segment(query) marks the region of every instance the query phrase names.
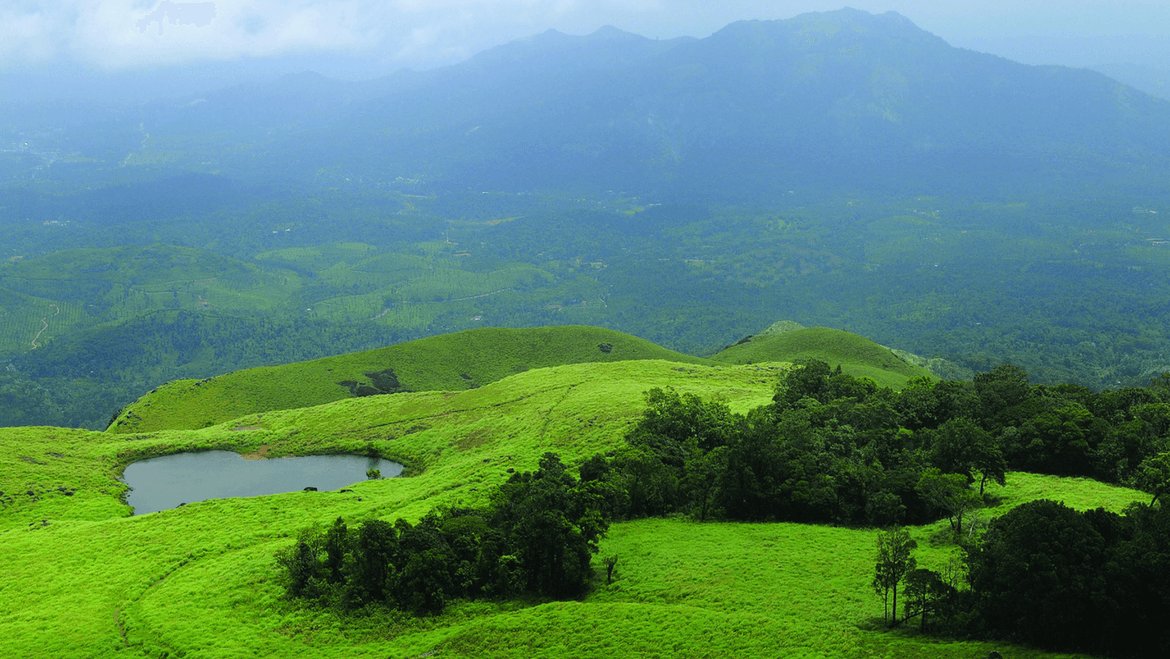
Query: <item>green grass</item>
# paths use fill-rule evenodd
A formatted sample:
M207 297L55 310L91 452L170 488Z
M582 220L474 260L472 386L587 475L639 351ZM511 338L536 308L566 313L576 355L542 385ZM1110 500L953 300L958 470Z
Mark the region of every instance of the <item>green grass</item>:
M748 341L725 349L711 358L717 361L736 364L748 364L770 362L791 362L799 359L816 358L835 366L840 365L845 373L858 377L870 377L880 385L900 390L909 379L917 377L934 377L929 370L906 362L888 349L868 339L848 332L823 327L819 328L805 328L753 337Z
M355 398L307 408L253 414L202 430L175 430L123 435L50 428L0 428L0 487L7 495L34 489L39 496L18 495L0 509L0 655L7 657L183 656L188 657L458 657L715 657L985 657L991 644L932 643L907 630L891 633L879 631L880 601L869 588L875 531L789 524L700 524L676 518L616 524L602 545L602 555L618 555L617 581L571 602L461 602L437 618L412 619L387 611L343 619L330 611L298 608L281 599L272 556L303 527L337 518L416 519L437 504L482 504L488 489L507 478L507 469L532 470L543 451L558 451L571 465L594 452L618 447L643 408L642 392L656 386L725 399L738 412L769 402L776 372L766 366L681 364L662 360L570 364L526 371L474 389ZM274 455L371 451L405 462L408 477L357 483L349 493L319 492L209 501L139 517L128 517L114 474L134 458L186 450L224 448L250 452L263 446ZM1116 511L1146 495L1085 480L1010 473L1007 486L989 490L1001 502L996 512L1042 495L1080 508L1102 505ZM940 566L954 549L930 543L945 522L915 529L923 565ZM1010 657L1060 656L999 646Z
M507 469L533 469L542 452L555 450L571 462L617 445L640 412L643 391L658 385L705 395L720 393L739 411L768 401L772 374L762 368L688 365L658 360L568 365L525 372L477 389L357 398L316 407L254 415L206 430L160 432L132 435L25 428L0 430L0 454L27 455L43 465L16 459L5 462L0 488L7 493L38 487L49 494L4 507L0 522L0 573L5 574L5 591L20 594L0 602L0 648L5 656L102 656L125 642L185 648L189 656L238 656L242 647L280 656L313 656L317 650L278 630L296 627L303 612L281 610L272 573L272 552L308 523L325 523L340 515L356 519L368 516L416 518L440 503L482 503L488 489L507 478ZM186 450L225 448L248 451L267 445L274 455L374 451L405 462L411 477L356 484L353 493L301 493L206 502L130 519L116 498L122 489L112 474L134 458ZM62 506L85 501L83 494L101 502L71 509ZM78 490L73 497L53 493L58 486ZM51 451L65 456L60 464L43 459ZM339 646L328 652L335 656L355 656Z
M337 383L347 381L371 385L370 373L393 369L402 387L412 391L458 391L488 384L527 369L574 363L651 359L663 359L690 365L710 362L662 348L645 340L608 329L577 326L562 326L526 329L483 328L407 342L373 350L281 366L247 369L202 381L182 380L163 385L123 410L109 428L114 432L146 432L165 429L196 429L252 413L317 405L351 397L350 389ZM608 353L601 350L603 343L612 347Z

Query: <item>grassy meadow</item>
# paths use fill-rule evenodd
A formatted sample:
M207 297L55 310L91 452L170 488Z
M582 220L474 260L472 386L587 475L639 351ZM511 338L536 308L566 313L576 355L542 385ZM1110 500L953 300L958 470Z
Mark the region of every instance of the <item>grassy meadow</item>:
M857 377L869 377L880 385L899 390L913 377L934 377L928 369L906 362L888 349L862 336L836 329L817 327L795 329L774 333L765 333L724 349L711 358L717 361L735 364L745 364L782 361L791 362L800 359L819 359L833 366L840 365L844 373Z
M489 488L505 480L509 469L530 470L544 451L557 451L569 464L618 445L643 408L643 391L656 386L723 399L739 413L770 401L779 364L709 365L656 360L567 364L524 371L477 388L352 398L311 407L254 413L204 429L120 434L46 428L0 429L0 575L0 654L7 657L417 657L564 657L665 656L920 657L986 656L990 645L934 643L909 630L880 632L881 601L869 589L875 531L791 524L701 524L683 519L656 519L614 524L600 552L619 557L615 582L605 586L602 573L594 590L577 602L463 602L437 617L412 619L389 610L342 618L329 610L298 608L282 598L272 554L307 526L344 518L416 519L438 504L481 504ZM306 492L204 502L137 517L118 500L125 487L114 478L127 463L142 457L208 448L278 456L336 452L376 453L406 464L405 477L355 484L350 492ZM1043 495L1077 506L1117 509L1146 495L1083 480L1011 473L1006 488L992 487L1001 510ZM946 521L915 530L923 565L944 565L954 549L931 543ZM1056 656L1012 647L1012 657Z

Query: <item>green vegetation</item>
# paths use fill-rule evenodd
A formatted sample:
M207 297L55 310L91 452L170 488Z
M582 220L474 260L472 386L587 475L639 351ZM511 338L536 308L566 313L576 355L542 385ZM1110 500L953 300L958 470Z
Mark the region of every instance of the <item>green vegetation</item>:
M1168 335L1158 300L1170 297L1159 213L1135 212L1135 199L1108 196L1075 205L1055 197L1018 203L954 197L848 198L800 193L758 206L658 206L624 198L570 199L555 195L418 195L390 189L306 189L296 194L225 192L216 209L143 207L144 199L184 194L178 183L162 181L106 192L118 210L97 221L83 192L52 198L57 214L40 222L7 224L12 256L0 264L0 425L48 425L105 428L114 412L167 381L206 379L229 372L375 349L475 327L603 326L691 355L710 355L747 334L758 334L720 357L734 361L788 360L805 354L890 386L903 386L914 362L957 380L1008 360L1027 369L1039 383L1076 382L1096 390L1143 383L1169 366L1160 350ZM764 331L779 316L804 325L847 328L895 349L888 351L816 328L777 335ZM362 384L375 369L354 371L346 380ZM899 375L862 370L874 363ZM1169 211L1144 200L1141 209ZM818 333L810 347L797 338Z
M279 366L248 369L200 381L178 381L165 384L121 411L109 426L112 432L145 432L164 429L196 429L250 414L316 405L351 397L413 391L459 391L488 384L529 369L577 363L659 359L694 365L710 362L662 348L649 342L611 330L576 326L523 329L483 328L413 341L368 351Z
M716 366L647 360L576 364L529 370L474 389L352 398L309 408L253 414L205 429L120 435L37 427L0 430L4 461L0 476L4 505L0 518L0 564L7 592L20 594L0 602L0 632L6 657L104 656L118 650L137 656L223 657L254 653L290 657L414 656L439 650L444 656L587 656L650 656L669 648L680 657L725 652L764 657L782 651L834 657L906 656L949 657L956 653L985 654L991 647L980 643L924 644L915 637L880 633L881 603L869 587L875 531L779 523L744 525L654 519L614 524L598 555L619 557L612 585L600 585L575 602L535 600L456 602L437 617L412 618L376 608L357 618L326 608L303 609L285 600L272 554L293 545L302 528L348 520L420 520L433 507L487 505L487 492L509 479L508 470L534 471L543 452L556 451L572 466L590 456L619 449L644 411L643 392L657 387L722 400L737 414L770 403L777 370L759 365ZM257 498L209 501L139 517L128 517L114 474L132 459L183 450L223 448L252 453L263 449L270 456L344 451L377 454L405 462L407 477L357 482L350 493L301 492ZM988 493L1002 511L1041 495L1077 506L1118 510L1149 495L1091 481L1012 473L1004 486L989 482ZM943 522L913 529L919 563L937 570L949 560L954 548L929 542L947 525ZM1012 647L1012 656L1041 657L1044 653Z
M855 377L869 377L882 386L900 389L912 378L933 376L929 370L906 362L888 349L856 334L828 328L802 328L789 331L753 336L723 350L711 358L717 361L736 364L748 364L766 362L793 362L812 359L820 360L835 366L839 364L844 372Z

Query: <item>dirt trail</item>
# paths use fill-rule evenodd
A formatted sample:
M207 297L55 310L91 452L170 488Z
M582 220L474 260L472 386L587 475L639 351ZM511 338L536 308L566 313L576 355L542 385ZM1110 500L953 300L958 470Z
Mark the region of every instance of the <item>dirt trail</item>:
M38 346L37 341L44 331L48 329L49 325L47 321L47 317L53 317L60 314L60 310L58 305L54 303L49 305L55 309L55 313L51 316L42 317L43 326L40 331L39 330L31 342L31 346L30 350L35 350Z

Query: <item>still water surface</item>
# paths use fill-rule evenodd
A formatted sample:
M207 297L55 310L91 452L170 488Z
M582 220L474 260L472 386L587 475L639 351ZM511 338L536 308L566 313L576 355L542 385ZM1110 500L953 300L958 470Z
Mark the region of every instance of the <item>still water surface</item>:
M136 515L178 507L182 504L220 498L253 496L297 491L314 486L321 491L335 490L365 480L367 469L378 469L383 477L399 476L403 468L401 464L382 459L350 455L323 455L252 460L245 460L237 453L226 451L208 451L195 453L182 453L135 462L125 468L122 480L132 488L126 499Z

